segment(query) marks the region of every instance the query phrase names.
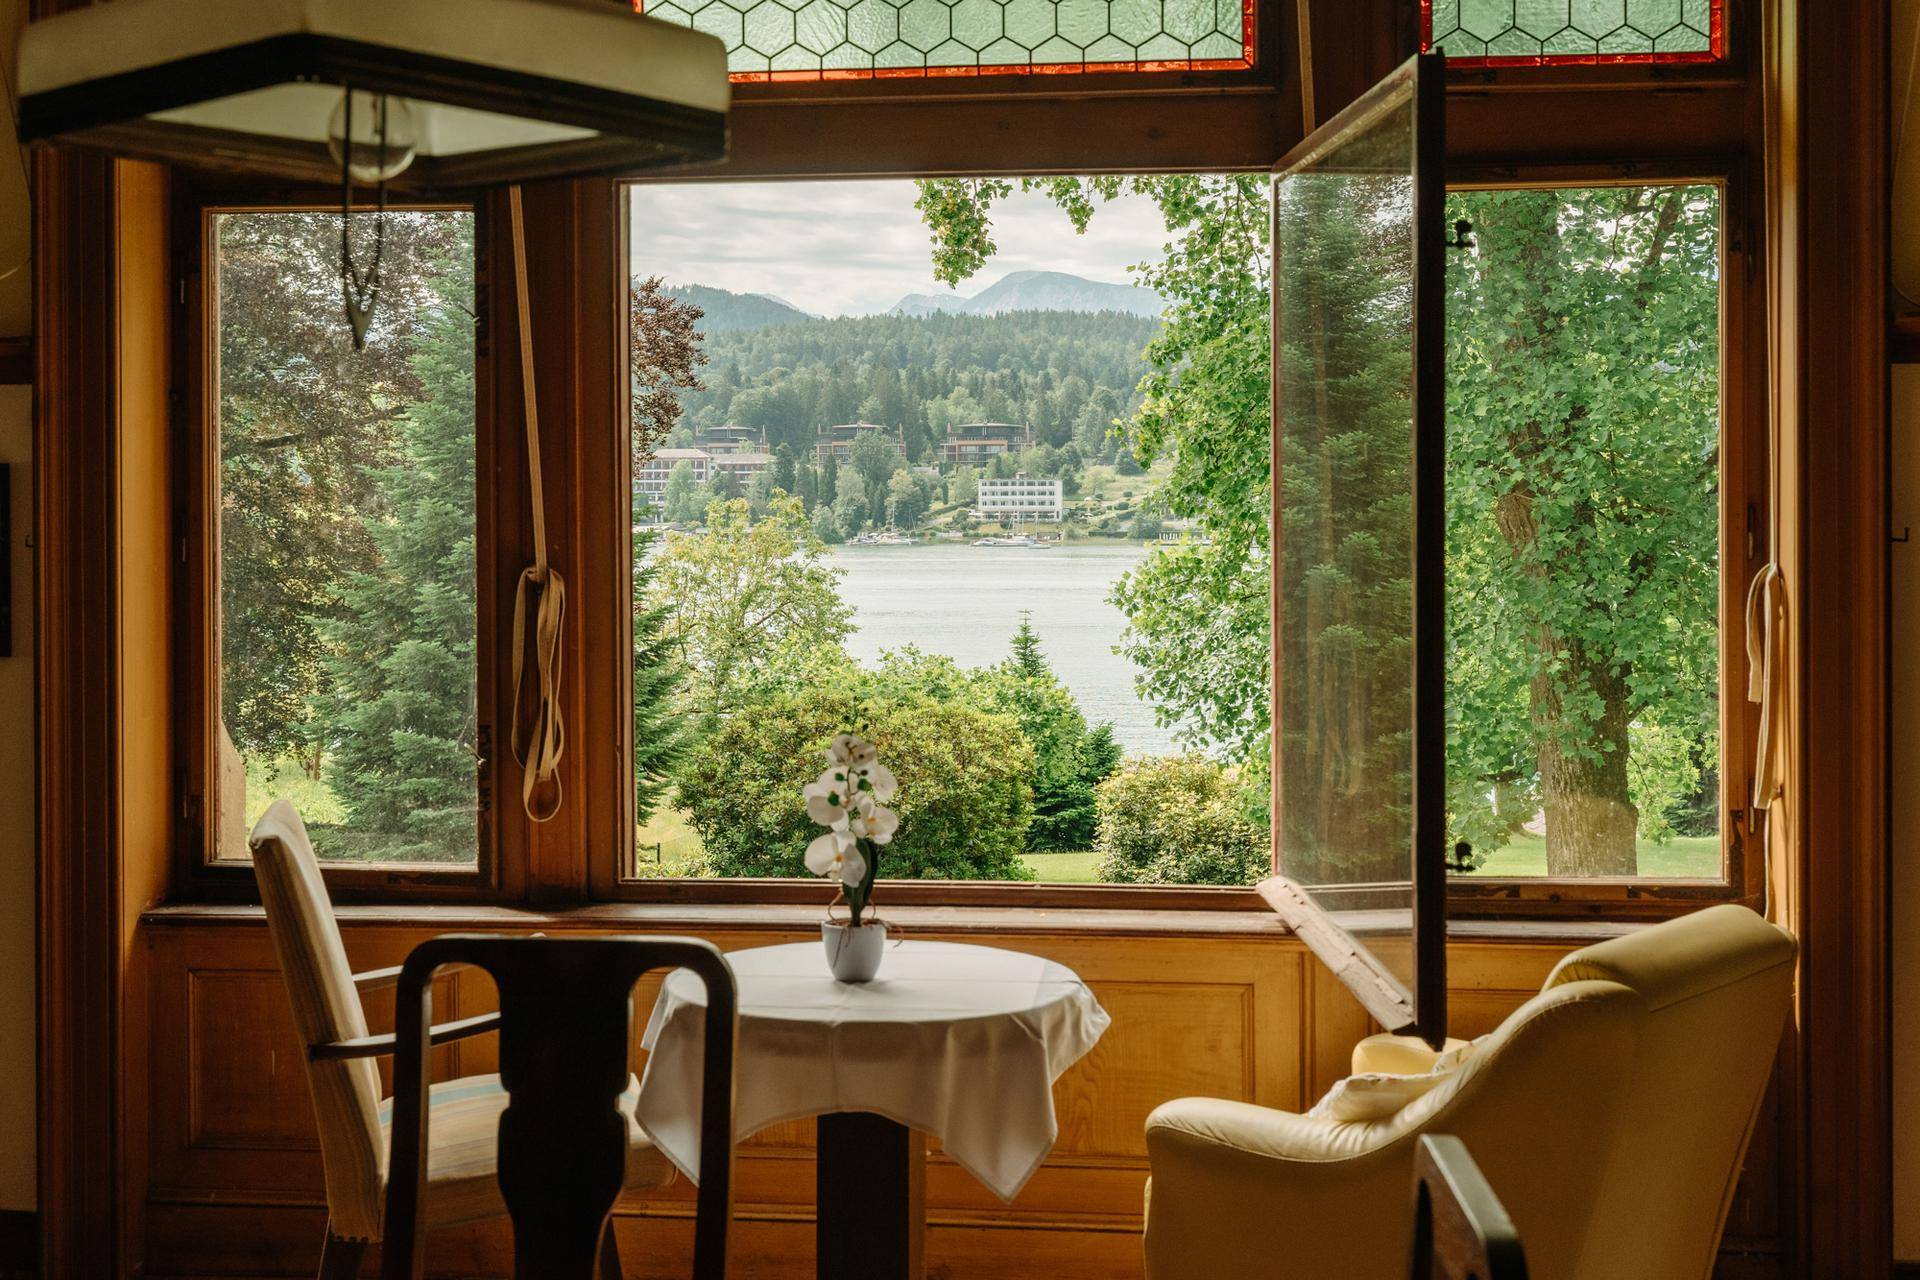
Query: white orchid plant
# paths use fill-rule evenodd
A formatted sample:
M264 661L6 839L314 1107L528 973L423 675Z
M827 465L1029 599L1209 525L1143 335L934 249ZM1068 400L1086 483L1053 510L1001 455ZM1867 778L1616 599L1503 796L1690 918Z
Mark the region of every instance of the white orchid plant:
M850 911L852 927L859 927L868 906L878 867L880 847L890 843L899 825L898 814L885 806L895 795L898 781L878 759L874 745L852 734L841 734L827 748L828 769L802 791L808 816L828 830L809 844L804 858L812 872L839 884Z

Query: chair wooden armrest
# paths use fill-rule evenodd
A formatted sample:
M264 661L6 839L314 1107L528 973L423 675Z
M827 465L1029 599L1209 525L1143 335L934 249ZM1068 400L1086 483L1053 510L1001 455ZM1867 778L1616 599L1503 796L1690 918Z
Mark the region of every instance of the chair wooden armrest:
M397 985L403 967L398 965L352 974L352 980L356 990L361 994L390 988ZM446 965L448 971L473 968L473 966L461 964Z
M309 1057L315 1061L345 1060L390 1055L396 1051L396 1037L392 1034L381 1034L321 1043L309 1046ZM429 1030L429 1044L436 1046L499 1030L502 1015L496 1011L433 1026Z

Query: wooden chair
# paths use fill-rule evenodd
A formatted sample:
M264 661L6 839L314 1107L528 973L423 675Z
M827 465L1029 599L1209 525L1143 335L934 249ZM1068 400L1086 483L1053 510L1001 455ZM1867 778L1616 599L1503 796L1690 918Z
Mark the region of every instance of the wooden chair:
M258 885L290 998L295 1028L307 1050L309 1083L316 1117L330 1215L319 1269L320 1280L345 1280L355 1274L368 1243L381 1240L391 1108L381 1101L375 1057L395 1052L393 1035L370 1035L360 993L395 985L400 968L352 973L321 875L302 821L291 805L277 800L255 826L250 841ZM423 1226L440 1227L509 1216L495 1176L495 1135L508 1099L498 1075L477 1075L434 1085L431 1095L432 1122L426 1195L414 1203ZM675 1171L641 1131L632 1113L638 1087L629 1080L621 1099L626 1145L623 1178L629 1188L660 1186L672 1180ZM443 1044L499 1029L500 1015L487 1014L431 1028L431 1043Z
M1521 1242L1507 1212L1459 1138L1451 1135L1422 1135L1415 1153L1415 1222L1411 1269L1412 1280L1526 1280L1527 1270Z
M430 1014L434 972L448 965L471 965L490 973L500 992L500 1079L511 1101L498 1120L498 1181L514 1228L514 1275L520 1280L590 1280L597 1252L612 1240L610 1213L621 1188L628 1147L621 1101L629 1076L633 984L648 970L685 967L702 978L707 994L702 1080L700 1169L693 1260L693 1280L723 1280L730 1202L736 993L732 973L718 949L702 940L658 937L538 938L448 934L418 945L403 964L396 1001L395 1103L384 1253L385 1280L417 1280L424 1252L419 1207L429 1188L425 1153L434 1149L426 1063L434 1037ZM617 1254L598 1253L608 1276L617 1276Z

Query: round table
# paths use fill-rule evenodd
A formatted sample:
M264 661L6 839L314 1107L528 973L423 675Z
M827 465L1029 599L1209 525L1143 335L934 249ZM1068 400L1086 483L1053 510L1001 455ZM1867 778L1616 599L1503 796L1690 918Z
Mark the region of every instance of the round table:
M926 1133L938 1136L946 1153L1004 1200L1014 1198L1058 1137L1051 1084L1096 1043L1109 1021L1090 991L1070 969L1040 957L990 947L919 941L890 944L878 976L867 984L845 984L832 979L821 943L814 941L729 953L738 991L735 1139L782 1121L819 1115L817 1238L819 1276L887 1280L914 1274L922 1225L918 1197ZM703 986L689 973L675 972L663 984L642 1043L649 1053L637 1108L638 1120L668 1160L697 1183Z

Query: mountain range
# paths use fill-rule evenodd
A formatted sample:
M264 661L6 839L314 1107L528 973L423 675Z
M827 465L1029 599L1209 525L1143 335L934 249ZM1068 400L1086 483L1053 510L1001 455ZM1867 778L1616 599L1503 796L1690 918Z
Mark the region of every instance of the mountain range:
M972 297L909 294L893 306L887 314L915 316L941 312L981 315L994 315L1012 311L1118 312L1157 319L1165 302L1151 290L1131 285L1094 281L1064 272L1028 270L1011 273Z
M1086 313L1112 312L1156 319L1164 306L1161 298L1150 290L1130 285L1102 282L1056 271L1016 271L969 298L954 295L908 294L883 314L892 316L923 317L941 313L988 316L1021 311L1045 311ZM669 286L667 294L700 307L704 314L699 326L704 333L722 333L804 323L822 318L774 295L765 293L737 293L712 286L691 284Z
M772 295L756 293L742 294L709 286L693 284L669 286L665 291L672 297L700 307L704 314L698 326L701 331L709 333L737 331L808 322L820 318Z

